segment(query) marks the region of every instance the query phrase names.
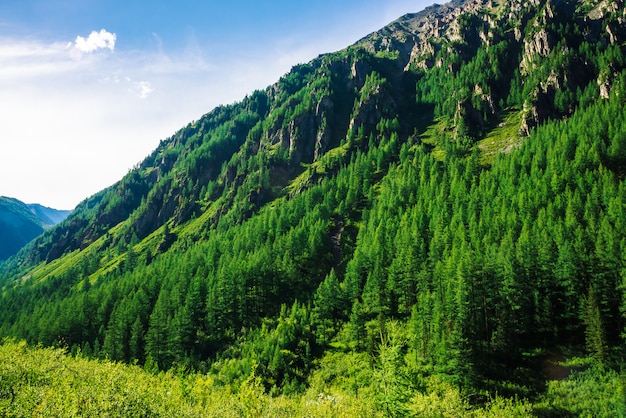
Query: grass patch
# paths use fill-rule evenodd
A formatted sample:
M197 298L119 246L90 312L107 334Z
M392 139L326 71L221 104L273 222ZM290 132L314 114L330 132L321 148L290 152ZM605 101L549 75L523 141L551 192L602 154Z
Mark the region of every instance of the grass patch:
M425 131L419 135L419 139L420 139L422 143L429 145L432 149L431 153L434 158L439 161L445 161L445 153L444 149L440 146L440 138L444 135L447 128L447 122L442 118L436 118L433 123L426 127Z
M514 110L503 113L494 126L486 135L482 140L478 141L478 146L481 152L481 164L487 166L491 165L499 153L507 153L521 144L522 138L519 133L519 129L522 119L521 112Z
M304 171L286 186L287 193L294 194L305 189L315 175L325 174L338 168L341 164L345 162L346 157L351 147L351 142L347 140L347 142L339 146L329 150L325 153L316 161L310 164L303 164Z

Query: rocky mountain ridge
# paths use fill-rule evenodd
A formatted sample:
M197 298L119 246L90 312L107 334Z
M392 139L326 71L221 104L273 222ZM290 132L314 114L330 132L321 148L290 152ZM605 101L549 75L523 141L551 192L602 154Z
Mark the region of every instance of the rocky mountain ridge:
M554 31L554 26L566 21L578 20L582 27L584 41L592 43L599 42L603 45L621 45L626 39L624 24L626 17L626 10L622 1L597 1L577 2L553 0L543 0L501 2L490 0L454 1L443 5L434 5L417 14L407 14L381 30L367 36L357 43L373 53L385 52L397 55L397 64L407 71L412 68L425 71L444 65L442 50L448 54L460 53L464 60L482 45L489 46L509 39L509 47L518 50L522 58L518 66L521 75L526 76L537 70L537 62L548 57L553 53L568 56L571 46L567 44L567 39L559 40ZM544 79L540 79L525 104L521 133L528 135L530 129L551 117L559 116L546 109L556 92L565 84L571 90L584 87L588 81L586 63L570 57L569 62L558 70L553 70ZM474 94L481 96L490 114L495 115L497 98L483 92L487 86L475 85ZM608 98L613 77L608 74L600 74L597 80L603 98ZM476 109L459 100L458 111L475 115ZM458 69L458 65L452 62L446 70L455 73Z

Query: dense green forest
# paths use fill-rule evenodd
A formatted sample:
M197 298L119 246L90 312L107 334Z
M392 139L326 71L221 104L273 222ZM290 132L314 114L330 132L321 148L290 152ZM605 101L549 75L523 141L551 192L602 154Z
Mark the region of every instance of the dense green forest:
M183 415L295 415L334 416L462 416L626 416L626 183L626 13L623 2L574 1L484 2L476 0L432 7L419 14L408 15L346 49L295 67L277 83L232 105L219 107L171 136L116 184L83 202L71 216L0 266L0 336L9 338L0 347L0 406L12 416L26 416L39 407L43 416L57 406L79 415L112 410L118 401L139 416L167 415L167 402ZM94 379L118 382L101 390L96 401L83 405L88 385L100 385ZM79 387L68 399L50 392L57 386L68 392ZM125 393L124 386L142 381L138 394ZM52 349L27 347L38 344L63 348L67 355Z

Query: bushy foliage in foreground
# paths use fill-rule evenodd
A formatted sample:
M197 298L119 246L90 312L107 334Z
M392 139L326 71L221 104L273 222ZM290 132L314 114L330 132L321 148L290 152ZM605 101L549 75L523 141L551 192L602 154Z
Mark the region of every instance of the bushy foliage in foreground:
M390 374L392 365L398 359L395 342L383 347L379 356L373 363L364 355L345 353L328 354L320 363L319 368L313 375L310 388L304 393L273 397L265 393L260 379L255 373L255 366L249 377L237 386L216 384L215 376L174 370L153 374L135 365L126 365L103 360L89 360L80 356L70 356L60 349L30 347L24 342L5 341L0 347L0 415L10 417L61 417L84 416L133 417L253 417L264 416L343 417L359 416L482 417L572 416L616 417L624 415L624 376L620 377L615 373L599 373L592 368L561 381L551 381L545 396L535 403L498 397L482 400L475 396L463 396L457 388L437 377L423 379L419 388L402 384L402 374Z

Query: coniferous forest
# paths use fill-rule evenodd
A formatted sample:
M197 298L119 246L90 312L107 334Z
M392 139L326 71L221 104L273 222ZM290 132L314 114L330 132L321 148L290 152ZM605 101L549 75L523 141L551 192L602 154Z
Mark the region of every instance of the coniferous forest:
M175 133L117 183L82 202L66 220L42 235L0 266L0 411L7 416L461 416L626 417L626 11L623 1L571 0L496 1L468 0L449 3L405 16L347 48L294 67L275 84L232 105L218 107Z

